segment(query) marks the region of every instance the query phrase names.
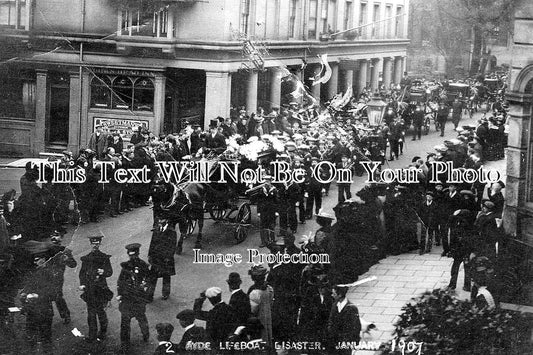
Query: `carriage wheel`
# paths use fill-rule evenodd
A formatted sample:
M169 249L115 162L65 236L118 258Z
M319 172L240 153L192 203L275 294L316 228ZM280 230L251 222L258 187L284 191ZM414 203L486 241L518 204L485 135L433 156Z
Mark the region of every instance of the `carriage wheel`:
M214 205L209 208L209 213L212 219L216 221L219 221L223 219L225 213L225 209L218 205Z
M237 223L246 224L250 224L251 220L251 210L250 205L249 203L245 203L240 206L236 217L235 220Z
M238 225L235 230L234 237L235 235L236 242L237 244L241 243L247 238L248 232L246 227L242 225Z
M197 224L197 220L188 218L190 219L187 219L187 229L186 234L187 236L191 236L193 233L195 229Z

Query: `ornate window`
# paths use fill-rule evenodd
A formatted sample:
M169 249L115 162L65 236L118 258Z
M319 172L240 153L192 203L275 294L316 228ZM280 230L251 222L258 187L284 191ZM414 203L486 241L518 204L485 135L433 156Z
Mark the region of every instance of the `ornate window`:
M102 76L100 77L94 77L91 82L91 107L104 108L111 108L111 80L106 76Z
M134 89L133 100L134 110L139 111L153 111L154 101L154 87L153 83L150 79L146 78L137 78L134 85Z
M151 78L143 77L115 76L100 75L94 77L91 82L91 107L95 108L108 109L130 110L137 111L153 111L154 103L154 84Z
M124 76L118 76L113 80L112 85L112 108L117 109L122 109L131 110L133 101L133 84L132 80L128 77Z

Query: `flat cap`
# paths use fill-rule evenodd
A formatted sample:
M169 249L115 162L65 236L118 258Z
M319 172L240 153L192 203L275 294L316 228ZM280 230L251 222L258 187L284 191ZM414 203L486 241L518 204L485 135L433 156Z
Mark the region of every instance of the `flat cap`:
M172 324L168 323L160 323L156 324L156 329L157 333L161 335L168 336L172 335L172 334L174 330L174 326Z
M267 270L264 266L260 265L256 266L252 266L248 273L252 276L262 276L267 274Z
M488 200L484 200L482 204L482 205L490 210L492 210L495 206L495 205L492 201Z
M503 181L499 180L499 181L495 183L499 184L502 189L505 188L505 183Z
M193 310L189 309L184 309L186 310L183 310L176 315L176 318L182 320L194 321L195 317L195 313Z

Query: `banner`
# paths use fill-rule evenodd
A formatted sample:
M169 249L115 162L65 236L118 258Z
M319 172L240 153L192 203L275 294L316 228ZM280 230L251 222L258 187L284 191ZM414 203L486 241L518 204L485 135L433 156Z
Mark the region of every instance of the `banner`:
M93 133L97 125L100 125L106 128L110 132L114 130L118 131L118 132L125 141L129 141L133 133L137 131L139 126L140 126L148 130L149 126L149 122L146 120L124 119L105 118L99 117L94 117L93 129Z

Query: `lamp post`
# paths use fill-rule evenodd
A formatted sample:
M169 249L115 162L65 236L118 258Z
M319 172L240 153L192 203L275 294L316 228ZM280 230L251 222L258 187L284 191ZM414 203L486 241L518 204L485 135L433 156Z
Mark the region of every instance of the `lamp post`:
M367 103L367 108L368 118L370 126L378 126L381 124L385 110L387 104L383 101L381 97L375 94L373 98Z

